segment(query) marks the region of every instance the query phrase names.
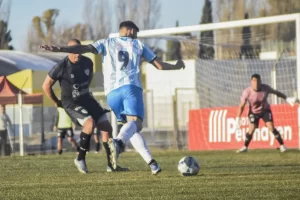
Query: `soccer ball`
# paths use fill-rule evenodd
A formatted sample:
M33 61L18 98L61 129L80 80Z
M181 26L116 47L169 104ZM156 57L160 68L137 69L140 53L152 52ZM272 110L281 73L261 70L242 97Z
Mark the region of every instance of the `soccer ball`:
M193 157L189 156L186 156L181 159L178 164L178 169L182 176L190 176L197 175L200 169L200 165L199 165L197 160Z

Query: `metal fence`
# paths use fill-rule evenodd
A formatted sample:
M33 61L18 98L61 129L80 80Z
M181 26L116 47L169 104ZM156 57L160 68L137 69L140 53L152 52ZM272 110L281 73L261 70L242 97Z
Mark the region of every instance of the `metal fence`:
M189 110L202 108L226 106L230 106L238 104L242 89L249 85L249 78L252 73L260 73L264 82L272 85L273 82L271 73L274 68L275 61L247 60L198 60L196 63L196 88L176 88L174 93L161 93L151 90L144 90L144 97L145 112L144 127L142 131L150 147L167 148L176 148L183 149L187 147ZM23 111L24 125L23 123L24 134L25 152L29 153L56 152L56 133L52 131L53 125L53 118L56 111L55 107L45 107L43 119L40 115L41 111L39 106L24 106ZM289 96L295 95L297 82L296 77L296 60L292 57L286 57L279 62L275 69L277 75L275 77L277 89L283 92ZM13 124L13 130L10 134L13 144L14 150L18 155L19 147L18 135L19 127L19 112L17 108L13 106L8 106L6 110ZM105 97L103 93L95 93L95 98L100 102L103 107L108 108ZM66 150L71 150L71 146L65 140L63 145ZM112 123L115 124L114 118L109 112L108 116ZM42 118L44 127L44 139L41 130ZM80 132L79 126L74 137L77 139ZM270 99L271 103L275 100Z

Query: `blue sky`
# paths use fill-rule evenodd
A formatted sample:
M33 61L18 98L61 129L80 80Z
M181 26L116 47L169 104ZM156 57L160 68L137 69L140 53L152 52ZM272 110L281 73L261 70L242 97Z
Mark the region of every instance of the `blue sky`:
M27 32L31 24L31 21L34 16L39 16L47 9L51 8L55 8L60 10L60 14L57 19L57 24L74 24L82 21L82 11L84 0L12 0L11 9L11 14L9 22L9 29L11 30L13 39L12 44L17 50L23 50L26 43ZM204 0L160 0L161 6L161 16L158 23L160 28L172 27L176 26L174 21L179 20L180 26L190 25L194 25L199 24L201 16ZM117 0L113 0L114 4Z

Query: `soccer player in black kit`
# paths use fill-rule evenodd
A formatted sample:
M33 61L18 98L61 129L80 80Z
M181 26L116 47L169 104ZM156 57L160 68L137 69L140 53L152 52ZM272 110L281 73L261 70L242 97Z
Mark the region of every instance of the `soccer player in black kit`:
M106 115L107 110L103 109L95 99L90 95L89 88L93 75L93 62L88 58L79 54L68 54L68 56L63 59L50 70L43 84L43 89L47 96L54 102L57 107L63 107L74 123L76 123L82 126L82 131L80 135L80 147L78 156L75 158L74 162L76 166L81 173L86 173L88 172L85 160L86 152L88 151L91 137L95 126L100 130L101 129L103 145L106 151L108 164L110 168L110 151L107 142L110 137L111 139L112 131L112 127ZM52 89L52 87L56 81L59 81L61 88L61 101L57 98ZM79 45L80 41L76 39L72 39L68 42L68 46Z

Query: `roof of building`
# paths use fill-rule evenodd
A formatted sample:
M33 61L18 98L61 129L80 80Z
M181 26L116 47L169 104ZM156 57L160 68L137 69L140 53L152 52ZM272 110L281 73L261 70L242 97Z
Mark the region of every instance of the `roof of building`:
M67 53L59 53L55 52L57 53L49 52L38 52L36 53L32 53L35 55L40 56L47 59L51 60L55 62L59 62L62 59L67 56Z
M49 70L57 63L49 59L47 59L43 57L28 53L17 51L4 50L0 50L0 57L1 57L12 64L14 64L18 69L22 70L26 69L39 70Z
M18 99L17 96L20 91L23 95L23 103L28 104L41 104L43 101L43 94L28 94L22 90L18 88L7 79L6 76L0 76L0 104L3 105L10 104L14 104L18 103Z

